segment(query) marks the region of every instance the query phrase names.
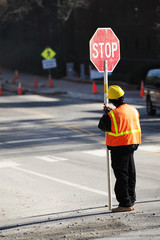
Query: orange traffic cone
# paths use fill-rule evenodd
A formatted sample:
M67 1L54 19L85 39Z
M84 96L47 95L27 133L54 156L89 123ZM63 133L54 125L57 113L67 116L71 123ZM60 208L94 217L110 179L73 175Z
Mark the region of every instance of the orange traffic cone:
M140 96L141 97L143 98L144 96L144 81L142 79L141 83Z
M22 91L21 82L19 80L18 89L18 95L22 95Z
M98 92L95 81L93 81L93 91L94 95L96 93L98 93Z
M12 80L12 83L15 83L16 82L16 78L14 74Z
M75 78L78 78L79 77L78 72L75 72Z
M55 86L53 84L53 82L50 74L49 77L49 86L51 87Z
M19 74L17 70L15 72L15 78L18 79L19 78Z
M0 83L0 97L2 94L1 82Z
M34 88L38 88L37 78L35 76L34 79Z

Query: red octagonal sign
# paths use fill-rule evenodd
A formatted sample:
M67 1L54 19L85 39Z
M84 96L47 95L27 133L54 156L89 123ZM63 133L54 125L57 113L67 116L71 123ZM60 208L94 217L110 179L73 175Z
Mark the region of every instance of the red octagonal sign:
M120 59L120 47L119 40L112 30L111 28L98 28L94 34L90 41L90 59L99 72L104 72L104 61L107 60L107 70L108 72L112 72Z

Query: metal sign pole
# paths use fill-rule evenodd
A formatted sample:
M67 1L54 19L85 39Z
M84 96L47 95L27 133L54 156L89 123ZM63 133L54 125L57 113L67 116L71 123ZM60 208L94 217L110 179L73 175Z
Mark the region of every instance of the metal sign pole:
M50 78L51 76L51 69L49 67L48 72Z
M112 197L111 182L111 163L110 159L109 152L108 148L106 146L106 151L107 163L107 167L108 183L108 196L109 206L109 210L113 209L112 208ZM104 103L107 107L108 105L108 75L107 64L107 60L105 60L104 63ZM105 134L105 138L107 138L107 134Z

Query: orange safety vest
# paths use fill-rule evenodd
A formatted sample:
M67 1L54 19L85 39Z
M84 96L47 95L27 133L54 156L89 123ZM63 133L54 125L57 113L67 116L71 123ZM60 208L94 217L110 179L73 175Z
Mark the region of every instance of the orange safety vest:
M140 144L141 142L141 131L139 119L139 114L137 110L127 104L123 104L118 107L118 108L112 110L107 114L110 116L111 122L111 131L107 132L106 141L106 145L109 146L118 146L136 144Z

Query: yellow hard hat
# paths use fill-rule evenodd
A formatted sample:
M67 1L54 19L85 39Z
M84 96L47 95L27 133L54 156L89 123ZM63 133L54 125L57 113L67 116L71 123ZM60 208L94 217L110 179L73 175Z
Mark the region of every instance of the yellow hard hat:
M124 95L124 91L121 89L123 88L121 88L117 85L113 85L109 87L108 92L108 99L117 99L123 96Z

